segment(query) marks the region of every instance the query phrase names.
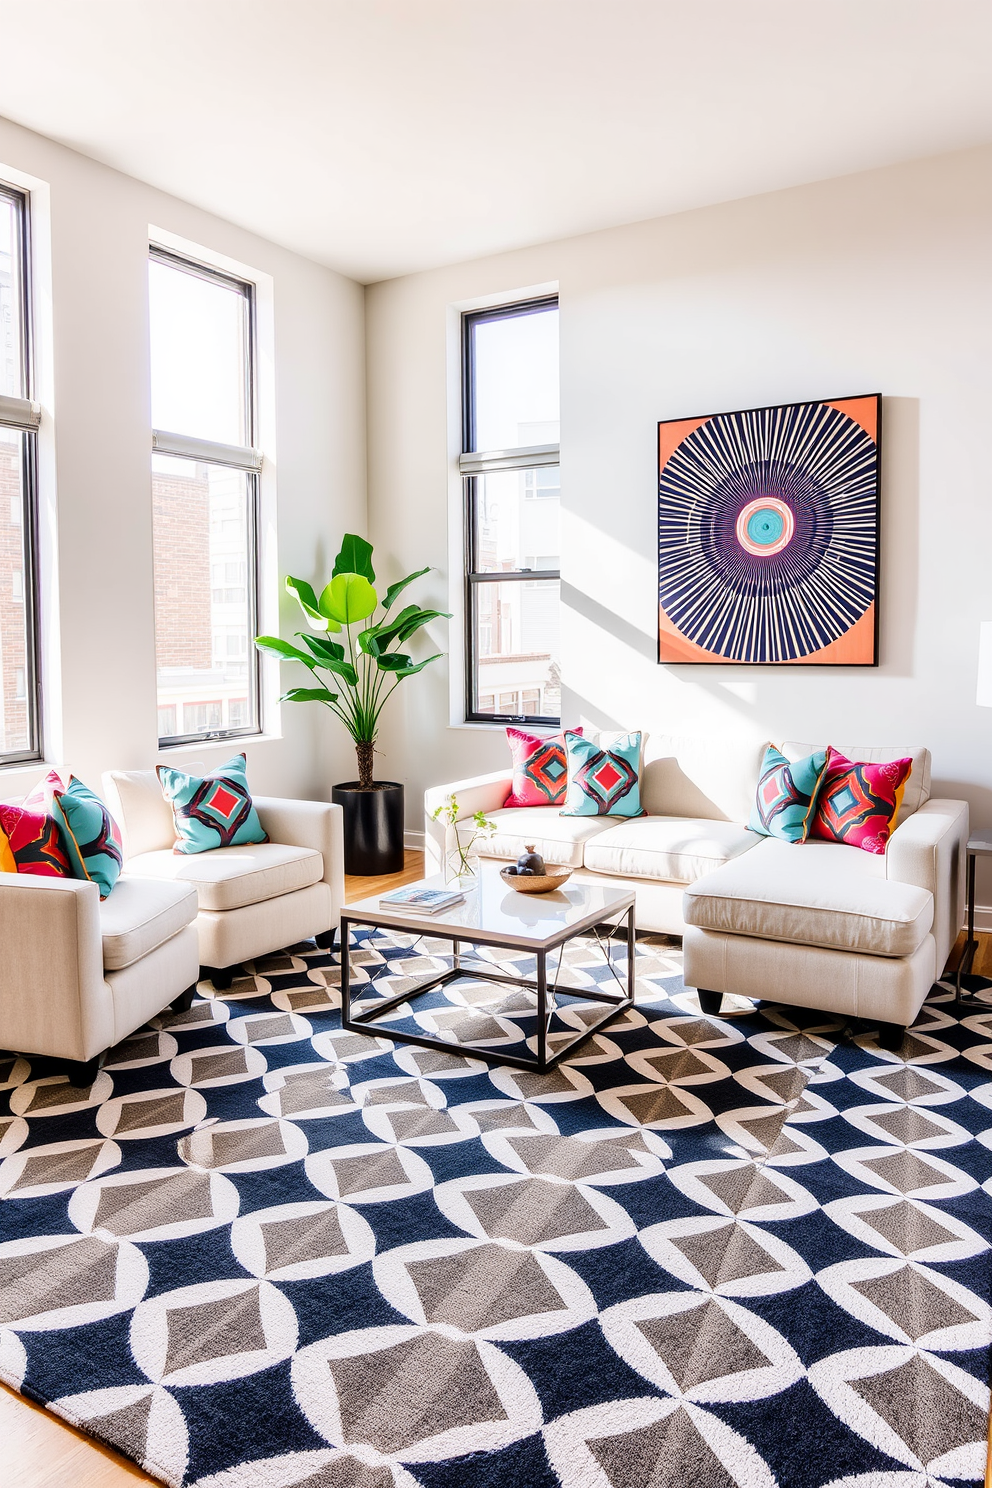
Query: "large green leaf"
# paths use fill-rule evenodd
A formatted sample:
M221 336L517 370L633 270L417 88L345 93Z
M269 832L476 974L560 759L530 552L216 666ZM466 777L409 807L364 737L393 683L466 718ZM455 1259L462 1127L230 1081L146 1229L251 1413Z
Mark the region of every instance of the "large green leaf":
M339 695L324 688L294 688L289 690L280 697L279 702L290 701L296 702L317 701L329 704L336 702Z
M341 677L348 685L354 688L358 686L358 674L353 664L345 660L327 660L319 663L322 668Z
M359 647L371 656L380 656L396 641L405 641L430 620L437 619L441 610L422 610L415 604L409 604L390 620L379 620L378 625L372 625L358 636Z
M373 548L366 540L353 534L346 534L342 541L341 549L335 561L332 571L332 577L345 573L359 574L371 583L375 583L375 574L371 560Z
M297 636L308 648L312 654L320 664L330 661L336 661L343 660L345 655L344 646L340 643L328 640L325 636L315 636L300 632L296 632Z
M437 618L451 618L450 613L432 609L424 610L418 609L397 629L396 640L402 643L407 640L418 630Z
M340 630L340 624L321 612L315 592L309 583L289 575L285 580L287 592L295 597L303 610L308 622L314 629L325 632L329 630L336 631Z
M297 660L312 670L317 664L314 658L291 644L277 637L267 636L260 636L255 638L256 648L263 653L275 655L286 660Z
M390 620L380 619L378 625L372 625L358 636L358 646L370 656L378 656L387 649L403 628L419 611L415 604L409 604Z
M412 663L411 659L398 653L392 653L378 658L378 664L381 669L388 671L400 678L415 674L421 671L435 660L439 659L443 653L438 653L418 663ZM403 663L399 665L387 664L394 663Z
M382 602L384 610L389 610L393 602L406 586L431 571L430 567L428 566L389 586Z
M367 618L378 605L377 593L367 578L355 572L343 572L335 575L319 597L318 604L320 613L343 625L349 625Z

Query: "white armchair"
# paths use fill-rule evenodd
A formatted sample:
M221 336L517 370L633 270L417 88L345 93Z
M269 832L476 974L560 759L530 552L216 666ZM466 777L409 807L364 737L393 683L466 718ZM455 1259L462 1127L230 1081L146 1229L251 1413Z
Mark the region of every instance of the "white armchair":
M195 890L199 906L196 918L200 963L219 991L229 987L239 964L312 937L325 949L331 946L344 897L342 808L325 802L253 797L261 823L270 839L267 843L221 848L190 855L173 853L175 837L172 807L163 797L156 772L112 772L104 776L105 797L122 830L126 873L188 886Z
M122 875L109 898L102 903L94 882L5 872L0 877L0 1045L14 1052L66 1060L71 1084L88 1087L96 1077L106 1051L172 1003L189 1007L197 981L196 893L183 883L147 882Z

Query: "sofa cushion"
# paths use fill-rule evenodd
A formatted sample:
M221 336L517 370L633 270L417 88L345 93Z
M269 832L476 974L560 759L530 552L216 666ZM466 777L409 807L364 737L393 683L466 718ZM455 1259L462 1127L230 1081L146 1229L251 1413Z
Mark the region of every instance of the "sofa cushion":
M834 749L851 761L877 763L884 763L907 757L912 759L912 769L905 783L905 787L895 823L897 825L918 810L930 797L931 779L931 757L928 749L918 746L887 747L848 744L831 739L822 743L809 743L790 740L783 742L780 750L791 761L832 745Z
M557 807L531 807L526 808L506 808L488 812L489 818L498 824L495 835L479 842L479 852L484 856L516 860L527 845L534 844L536 851L549 863L574 867L583 865L583 843L615 824L616 817L564 817Z
M272 843L263 843L216 849L192 855L179 855L163 850L142 854L128 860L127 873L190 884L196 889L200 910L223 911L258 903L309 886L323 877L323 856L315 850Z
M713 820L664 817L642 817L610 826L585 844L584 866L591 871L688 884L751 848L761 840L758 836L738 824Z
M117 881L110 895L99 904L104 969L108 971L120 970L141 959L196 919L198 906L196 893L192 885L131 876L125 872Z
M698 879L684 891L683 913L686 923L700 928L767 939L886 956L911 955L926 937L933 920L933 897L927 890L885 879L885 859L839 844L811 842L798 846L768 838L751 851Z

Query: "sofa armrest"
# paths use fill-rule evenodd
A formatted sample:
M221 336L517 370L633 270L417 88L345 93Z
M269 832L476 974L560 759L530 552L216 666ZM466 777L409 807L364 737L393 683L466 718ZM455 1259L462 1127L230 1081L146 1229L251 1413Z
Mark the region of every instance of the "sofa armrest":
M969 831L969 807L965 801L930 799L898 826L890 838L886 853L886 878L930 890L934 898L934 919L932 932L936 941L938 975L942 972L961 927L965 897L967 846Z
M0 1047L84 1062L114 1042L114 1016L112 992L104 978L98 887L93 882L25 874L0 874Z
M262 797L255 796L253 801L263 828L273 843L308 848L321 852L324 865L323 880L331 889L335 921L344 902L343 815L341 806L326 802Z
M446 847L452 845L452 829L433 819L433 811L445 804L448 797L453 795L457 798L462 820L469 818L479 811L489 812L501 809L512 787L512 770L507 768L493 773L431 788L426 791L424 798L425 820L425 871L428 875L441 871Z

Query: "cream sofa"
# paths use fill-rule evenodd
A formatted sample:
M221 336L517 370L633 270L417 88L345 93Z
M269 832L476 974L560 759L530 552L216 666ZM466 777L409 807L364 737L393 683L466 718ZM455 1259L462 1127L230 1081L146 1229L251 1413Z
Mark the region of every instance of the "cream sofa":
M195 918L200 962L218 990L230 988L235 968L246 961L315 936L322 948L331 946L344 900L342 808L326 802L252 797L268 843L219 848L191 855L175 854L173 814L154 771L112 771L103 776L105 799L122 832L125 870L131 877L166 881L196 893L197 907Z
M908 756L914 758L896 827L884 857L840 844L814 841L798 846L756 835L746 829L765 746L674 736L645 738L640 794L646 814L640 818L562 817L558 807L503 808L511 783L510 769L430 789L424 797L428 871L438 871L448 836L431 814L453 792L464 819L483 809L497 822L497 834L482 847L487 855L511 861L530 842L550 862L573 866L573 881L602 880L635 887L637 928L683 936L686 983L698 989L703 1011L717 1013L725 992L879 1021L886 1045L896 1046L946 962L962 921L969 808L964 801L930 799L930 753L923 748L867 746L831 741L851 759L878 762ZM780 747L789 759L800 758L823 745L789 740Z
M173 1003L188 1007L195 990L198 968L195 891L185 884L151 882L122 875L108 898L101 903L95 882L3 872L0 883L0 1046L13 1052L53 1057L66 1062L70 1083L83 1088L94 1080L107 1050Z

